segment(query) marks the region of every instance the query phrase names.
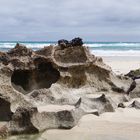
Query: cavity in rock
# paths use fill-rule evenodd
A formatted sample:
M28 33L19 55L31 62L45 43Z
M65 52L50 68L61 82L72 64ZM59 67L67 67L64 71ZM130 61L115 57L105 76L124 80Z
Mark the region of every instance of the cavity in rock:
M41 63L39 63L34 70L24 70L18 69L20 70L15 70L12 75L11 80L13 87L17 90L21 92L30 92L35 89L50 88L52 84L58 81L60 76L60 74L58 70L54 68L53 67L51 63L47 62L48 63L43 62Z

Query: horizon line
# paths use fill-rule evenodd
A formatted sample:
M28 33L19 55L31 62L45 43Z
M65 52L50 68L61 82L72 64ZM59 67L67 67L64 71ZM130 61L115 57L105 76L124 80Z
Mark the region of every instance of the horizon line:
M31 41L33 40L25 41L26 40L22 41L21 40L19 41L20 40L17 41L13 40L15 41L6 40L2 40L4 41L0 41L1 42L7 43L5 42L13 43L11 42L16 43L56 43L59 41L54 41L50 40L46 41ZM83 43L140 43L140 41L83 41Z

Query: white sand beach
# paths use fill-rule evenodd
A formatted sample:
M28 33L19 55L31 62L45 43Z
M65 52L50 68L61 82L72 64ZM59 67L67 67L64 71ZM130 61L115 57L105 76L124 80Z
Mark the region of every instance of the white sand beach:
M140 55L139 57L137 56L104 56L102 57L104 62L110 66L115 73L120 74L125 74L129 72L130 70L134 70L140 68Z

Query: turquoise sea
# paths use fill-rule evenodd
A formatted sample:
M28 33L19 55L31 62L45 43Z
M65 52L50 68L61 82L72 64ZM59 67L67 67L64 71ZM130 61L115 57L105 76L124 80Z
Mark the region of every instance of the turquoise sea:
M85 45L89 47L93 54L97 55L98 56L140 56L140 42L130 42L132 43L128 42L85 42ZM57 44L57 42L48 41L46 42L18 42L24 44L27 46L27 47L32 49L35 50L42 48L45 46L47 46L51 44ZM0 40L0 51L6 51L12 48L16 45L17 42L16 41L12 42L7 41L1 42Z

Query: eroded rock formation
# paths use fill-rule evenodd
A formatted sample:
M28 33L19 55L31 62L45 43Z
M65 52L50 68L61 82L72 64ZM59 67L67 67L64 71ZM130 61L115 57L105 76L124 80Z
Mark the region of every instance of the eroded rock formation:
M124 76L126 76L130 77L133 81L131 82L130 87L127 91L128 95L129 93L132 98L140 97L140 91L139 93L140 89L140 79L139 81L140 77L140 69L135 69L137 70L132 70L128 73Z
M131 79L123 77L116 76L112 71L110 67L105 64L102 59L92 55L87 47L83 46L83 42L80 38L76 38L69 42L62 40L58 42L58 45L45 47L43 49L35 51L29 49L23 45L17 43L16 47L5 53L1 52L0 55L0 103L2 100L2 105L0 108L0 115L8 121L5 129L7 133L12 134L37 133L46 130L44 129L59 128L66 128L68 129L74 127L82 116L86 114L92 114L99 115L104 112L113 112L119 103L125 102L124 95L132 81ZM6 96L7 99L3 98ZM4 117L6 114L7 118ZM5 114L3 111L4 108Z

